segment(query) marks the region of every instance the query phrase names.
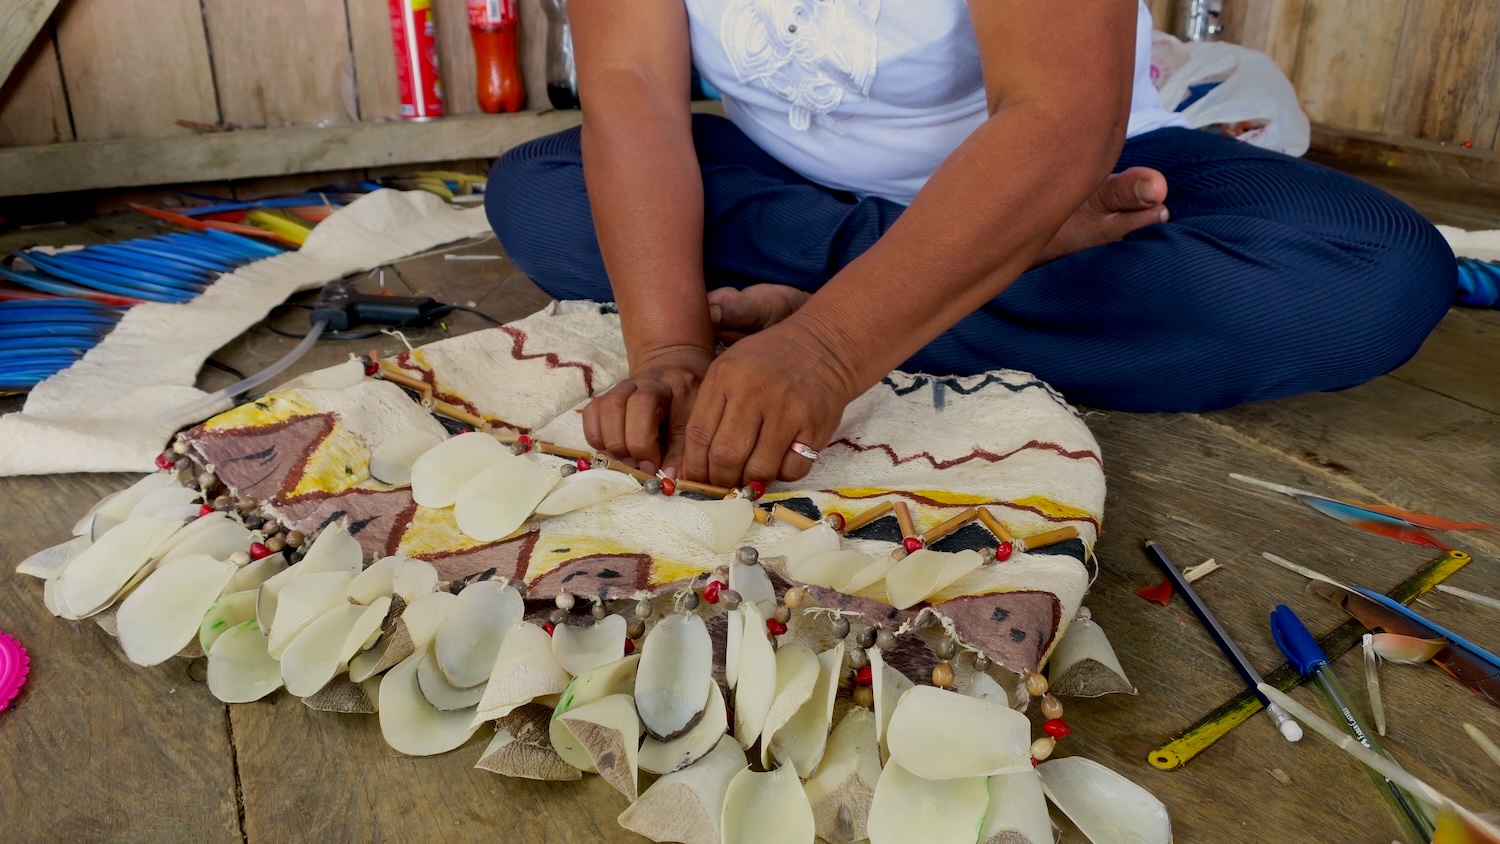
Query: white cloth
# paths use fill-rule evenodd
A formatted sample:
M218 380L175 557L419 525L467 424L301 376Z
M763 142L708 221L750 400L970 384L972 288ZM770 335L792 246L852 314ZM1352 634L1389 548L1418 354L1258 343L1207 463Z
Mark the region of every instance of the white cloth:
M987 104L976 39L965 0L687 0L694 63L705 79L722 93L726 115L766 152L813 182L863 195L877 195L907 205L943 160L987 118ZM1144 3L1139 4L1134 90L1128 134L1132 136L1184 121L1163 109L1150 78L1152 20Z
M206 396L193 385L205 359L229 340L249 328L292 293L489 230L483 208L459 210L428 192L381 190L360 198L318 225L301 249L255 262L220 278L193 301L176 305L149 303L133 307L104 339L75 364L45 380L30 393L23 410L0 418L0 476L92 471L151 471L154 459L179 425L200 420L171 419L170 412Z

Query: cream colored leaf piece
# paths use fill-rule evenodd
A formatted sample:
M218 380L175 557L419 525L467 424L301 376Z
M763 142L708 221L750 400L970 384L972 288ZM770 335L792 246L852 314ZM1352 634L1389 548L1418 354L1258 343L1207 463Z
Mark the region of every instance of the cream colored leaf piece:
M1112 694L1135 694L1136 690L1127 678L1119 661L1102 628L1090 619L1079 618L1072 621L1054 651L1048 667L1049 686L1053 694L1089 698Z
M690 767L662 776L619 816L620 825L653 841L692 844L719 844L721 824L730 783L748 767L744 753L732 737L723 736L706 756Z
M371 452L369 470L371 477L380 482L393 486L406 486L411 484L413 469L418 459L444 441L442 437L430 431L419 429L407 429L385 440Z
M650 735L660 741L669 741L689 731L701 718L709 697L709 687L712 683L712 643L703 618L695 615L673 614L661 619L643 644L634 694L641 720Z
M547 707L536 704L528 704L517 709L497 722L495 735L474 767L505 776L546 781L568 781L581 779L583 772L562 760L552 748L549 733L551 714Z
M730 781L725 797L721 820L720 837L723 844L750 844L754 842L787 841L810 842L815 833L812 811L802 784L792 769L784 767L772 771L758 772L745 768Z
M1082 757L1067 757L1043 762L1037 768L1045 795L1095 844L1170 844L1172 837L1170 820L1165 806L1151 794L1125 777L1097 763Z
M424 507L441 508L454 506L464 485L471 479L491 466L514 457L509 450L494 438L477 430L455 436L427 450L414 460L410 473L411 492L416 503Z
M637 798L639 740L641 727L635 703L630 695L619 694L605 697L573 708L558 718L588 755L595 771L632 802Z
M871 844L908 844L919 841L929 844L971 844L984 821L989 797L987 781L982 777L929 780L918 776L893 761L887 763L882 771L871 802L868 825Z
M813 809L817 835L831 844L850 844L867 838L870 806L881 772L881 752L875 729L875 715L865 707L853 707L844 716L828 739L826 750L806 783L806 792Z
M526 457L512 457L495 463L475 475L460 488L454 508L454 516L460 530L471 538L484 542L500 540L516 532L560 481L559 475L549 467Z

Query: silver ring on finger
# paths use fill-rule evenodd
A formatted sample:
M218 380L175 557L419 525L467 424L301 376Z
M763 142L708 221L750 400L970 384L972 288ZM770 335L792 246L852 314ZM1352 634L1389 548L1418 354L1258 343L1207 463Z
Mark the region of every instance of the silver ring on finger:
M816 461L819 456L819 452L803 443L795 441L789 447L790 451L810 461Z

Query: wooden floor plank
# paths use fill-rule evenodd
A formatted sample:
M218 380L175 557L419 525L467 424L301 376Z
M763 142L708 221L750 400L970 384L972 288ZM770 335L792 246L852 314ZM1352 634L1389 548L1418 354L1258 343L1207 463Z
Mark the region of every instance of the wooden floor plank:
M1392 373L1392 377L1489 412L1500 415L1500 311L1454 307L1424 344L1421 352L1409 363Z
M1227 567L1197 584L1198 591L1256 665L1268 672L1283 661L1269 637L1268 614L1277 602L1289 604L1320 634L1342 621L1341 614L1305 592L1305 581L1258 559L1268 549L1340 578L1382 589L1392 586L1431 555L1424 549L1371 536L1248 493L1225 477L1233 469L1275 475L1290 483L1316 485L1318 471L1237 440L1194 416L1109 414L1090 419L1106 459L1110 493L1099 551L1102 571L1085 602L1110 636L1139 696L1066 701L1066 717L1075 729L1063 752L1086 755L1128 776L1167 803L1179 841L1254 842L1389 841L1398 834L1394 823L1360 768L1315 736L1295 745L1283 741L1265 715L1257 716L1179 771L1158 772L1143 761L1147 751L1219 704L1241 688L1228 665L1179 599L1165 609L1138 598L1135 590L1162 578L1139 550L1142 539L1157 538L1183 566L1214 558ZM1486 764L1455 726L1466 718L1489 732L1500 730L1500 710L1486 704L1432 667L1395 667L1383 671L1391 743L1403 765L1477 805L1491 805L1500 793L1500 769ZM1493 624L1495 613L1445 597L1438 600L1444 622L1478 632ZM1337 673L1362 712L1366 710L1359 659L1353 653L1335 662ZM1303 688L1294 695L1317 712L1328 711L1319 696ZM1277 780L1276 769L1290 777L1292 786Z
M152 669L129 664L114 641L90 620L75 624L52 617L41 604L41 581L14 573L15 564L31 553L66 539L72 524L100 496L125 485L130 478L111 475L75 475L0 479L0 510L6 517L0 540L0 627L27 646L32 661L29 681L13 710L0 713L0 804L4 808L4 838L10 841L241 842L226 711L200 682L189 678L187 662L175 659Z
M249 841L300 841L345 842L385 841L504 842L511 844L539 844L557 842L623 843L643 840L621 829L613 819L628 805L624 797L597 777L570 783L543 783L505 778L472 768L493 733L486 728L461 749L437 757L417 758L403 756L390 749L381 738L377 717L314 712L281 690L270 702L231 707L245 801L246 833Z

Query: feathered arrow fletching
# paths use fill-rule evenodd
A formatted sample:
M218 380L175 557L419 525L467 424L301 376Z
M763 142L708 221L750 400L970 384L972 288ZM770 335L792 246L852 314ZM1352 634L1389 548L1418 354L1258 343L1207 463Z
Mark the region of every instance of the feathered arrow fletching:
M1238 474L1231 472L1231 478L1292 497L1318 512L1370 533L1445 551L1453 549L1429 534L1428 530L1461 530L1494 529L1491 525L1469 522L1460 522L1385 505L1346 501L1331 498L1307 491Z

